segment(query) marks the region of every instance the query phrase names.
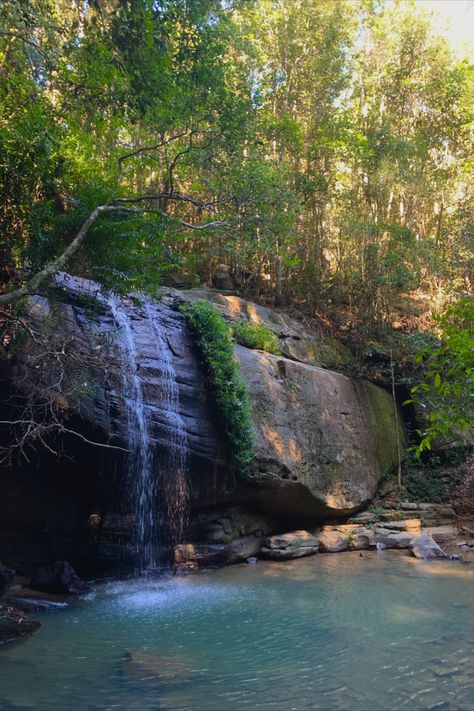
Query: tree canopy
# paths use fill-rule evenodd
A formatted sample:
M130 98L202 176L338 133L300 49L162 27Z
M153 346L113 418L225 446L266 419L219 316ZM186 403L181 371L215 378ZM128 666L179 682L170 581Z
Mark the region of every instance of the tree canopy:
M408 0L335 2L331 0L125 0L4 0L0 9L0 299L11 291L21 295L42 285L35 276L65 252L79 234L77 247L66 252L68 268L116 290L155 290L171 271L195 284L211 283L216 266L226 264L240 290L257 298L331 318L337 311L347 313L347 321L370 339L410 315L414 295L425 300L429 311L442 313L447 305L473 293L472 177L473 65L452 53L445 39L435 34L429 16Z

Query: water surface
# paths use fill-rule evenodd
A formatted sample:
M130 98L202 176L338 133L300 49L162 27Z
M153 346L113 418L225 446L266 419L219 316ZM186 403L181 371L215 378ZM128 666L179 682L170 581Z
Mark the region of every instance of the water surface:
M95 600L81 608L41 613L42 629L31 639L0 649L0 711L101 711L116 709L123 711L396 711L472 711L474 707L474 651L473 612L474 570L455 562L424 563L396 553L321 555L286 563L261 562L188 577L113 583L98 587Z

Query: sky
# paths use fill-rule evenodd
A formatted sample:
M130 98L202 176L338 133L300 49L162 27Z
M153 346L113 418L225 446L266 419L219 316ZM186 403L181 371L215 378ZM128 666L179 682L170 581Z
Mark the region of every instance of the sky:
M474 58L474 0L416 0L417 5L429 11L431 10L439 16L435 22L436 29L446 35L453 49L460 54L465 54L465 47L470 56Z

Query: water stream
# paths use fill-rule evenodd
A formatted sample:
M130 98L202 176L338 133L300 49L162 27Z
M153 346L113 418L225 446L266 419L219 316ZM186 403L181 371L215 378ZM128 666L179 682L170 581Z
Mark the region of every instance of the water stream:
M123 384L123 396L126 408L127 438L130 451L127 457L127 470L128 492L132 497L132 505L136 518L136 550L142 572L154 570L157 566L156 549L158 543L159 524L156 498L157 480L159 472L153 470L149 432L149 424L145 406L141 379L138 373L139 366L132 326L127 310L122 307L121 300L115 296L108 296L108 304L119 330L117 342L121 358L121 372Z
M134 549L141 573L153 572L164 562L166 555L165 551L182 538L186 527L189 495L187 484L187 437L184 422L179 410L179 394L172 354L161 319L160 306L145 300L140 309L124 304L119 297L112 295L106 299L117 328L115 340L121 360L122 393L125 405L128 449L125 498L135 517ZM154 395L156 402L147 402L144 390L146 379L142 376L143 364L139 360L139 338L154 354ZM158 406L163 413L166 442L157 453L151 434L152 424L150 414L151 405Z
M173 361L173 355L159 311L155 304L147 301L143 308L151 329L155 352L160 361L162 384L161 392L162 406L167 414L168 423L167 454L167 461L164 470L162 485L163 496L166 507L166 517L168 524L168 536L172 542L177 542L183 539L188 521L189 503L189 492L187 476L188 456L187 435L183 418L180 413L179 391L175 367Z
M43 626L33 638L0 649L0 708L4 711L376 711L471 711L474 707L474 640L472 611L473 567L451 562L424 563L397 552L376 553L337 553L281 563L261 562L183 578L166 577L113 583L98 588L96 599L83 607L39 614Z

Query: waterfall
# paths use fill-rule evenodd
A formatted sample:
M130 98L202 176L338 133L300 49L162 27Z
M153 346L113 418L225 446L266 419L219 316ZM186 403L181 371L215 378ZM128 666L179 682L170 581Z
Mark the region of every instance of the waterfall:
M142 572L157 568L156 551L158 535L158 526L155 500L157 477L152 467L151 448L149 438L149 424L145 406L142 385L138 370L137 352L130 318L118 297L110 296L107 301L119 330L117 342L121 358L121 369L127 424L127 435L129 451L127 458L127 476L132 496L132 503L135 509L136 521L136 538L135 543Z
M137 321L135 312L130 313L130 307L125 307L120 297L108 296L107 302L118 330L117 344L121 362L121 374L126 417L128 448L126 476L129 500L136 522L134 541L133 541L141 573L153 571L165 557L166 548L182 539L186 527L189 495L187 480L187 438L184 422L179 411L179 390L177 384L172 352L156 305L146 301L139 311L139 328L134 325ZM164 413L166 436L165 445L158 456L154 455L155 445L151 438L150 404L146 402L138 357L138 340L139 335L151 346L157 361L156 372L157 398Z
M188 521L189 493L187 474L188 456L187 435L184 421L179 410L179 390L176 380L176 373L173 361L173 354L166 335L157 307L148 301L143 308L151 328L156 355L159 360L162 380L161 396L163 408L167 414L169 428L168 449L168 460L165 469L162 483L169 537L173 543L182 540Z

